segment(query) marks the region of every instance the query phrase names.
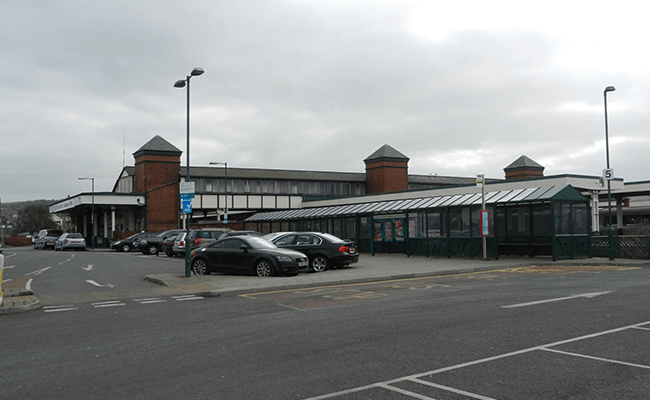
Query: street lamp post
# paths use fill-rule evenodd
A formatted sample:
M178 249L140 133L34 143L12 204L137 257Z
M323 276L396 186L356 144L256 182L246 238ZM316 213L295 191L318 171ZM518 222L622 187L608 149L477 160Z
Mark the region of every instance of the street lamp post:
M82 178L78 178L78 180L91 180L92 182L91 207L91 249L94 249L95 245L95 237L94 232L95 234L94 212L94 192L95 194L94 185L94 177L84 177Z
M607 102L607 92L611 92L615 90L615 86L609 86L604 89L604 105L605 125L606 147L607 173L610 176L607 176L608 210L608 218L609 222L608 233L608 237L609 259L614 261L615 255L614 255L613 236L612 216L611 201L611 179L613 178L613 174L610 168L609 146L608 139L608 125ZM621 224L621 220L617 223Z
M225 169L225 205L224 224L227 225L228 223L228 169L227 162L210 162L210 165L224 165Z
M198 67L193 69L189 75L187 75L186 79L179 80L175 82L174 87L179 88L187 87L186 137L186 155L187 159L186 170L186 182L190 182L190 81L191 77L201 75L205 72L203 69ZM191 256L190 231L190 219L187 215L186 220L185 254L185 277L190 277L191 268L190 264Z

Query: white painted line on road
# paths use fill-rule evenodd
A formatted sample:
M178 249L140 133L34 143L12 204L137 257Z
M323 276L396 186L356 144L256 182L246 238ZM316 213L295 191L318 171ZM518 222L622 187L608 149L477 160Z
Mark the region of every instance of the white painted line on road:
M10 266L6 266L1 269L8 269L16 267L14 266L16 265L12 265Z
M25 274L25 276L33 275L35 276L40 274L52 268L51 266L45 268L29 273Z
M178 301L193 300L202 299L204 298L200 296L190 295L183 295L181 296L173 296L171 297Z
M58 264L59 265L65 264L66 263L72 260L73 257L74 259L74 254L72 254L71 257L66 260L63 261Z
M482 400L496 400L496 399L489 397L484 396L454 388L438 384L415 378L408 378L407 380L420 384L429 386L441 389L447 391L463 395L472 398Z
M33 280L33 278L32 278L28 279L28 280L26 284L26 288L27 290L31 290L31 284Z
M567 300L578 298L593 298L600 295L611 293L611 291L604 291L606 292L588 293L570 296L559 298L542 300L538 301L523 303L511 305L503 306L500 308L513 308L522 307L541 304L552 302Z
M650 331L650 327L634 327L634 329L645 330L646 330Z
M104 285L102 285L93 280L86 280L86 282L98 287L104 287Z
M558 350L554 349L546 348L542 348L541 350L567 355L571 356L584 358L611 363L629 366L646 369L650 369L650 365L644 365L625 362L616 360L597 357L575 353Z
M90 303L96 308L108 307L121 306L125 306L126 304L118 300L116 301L109 301L94 303Z
M159 298L148 298L144 299L134 299L134 301L139 303L142 304L146 304L159 303L166 302L166 300Z
M436 400L436 399L409 391L395 387L390 386L386 384L381 383L376 386L402 394L415 398L422 400Z
M94 265L90 264L86 267L84 267L81 269L88 271L90 271L94 269Z
M597 337L645 326L650 324L649 320L644 322L603 331L581 336L542 345L489 357L454 365L391 380L372 384L309 398L304 400L319 400L333 398L374 388L401 382L405 380L419 380L419 378L430 376L454 370L520 355L529 353L540 350L548 350L548 348L583 340ZM643 368L650 368L646 366L640 366Z
M60 305L58 306L49 306L43 307L44 312L57 312L66 311L77 310L78 308L73 305Z

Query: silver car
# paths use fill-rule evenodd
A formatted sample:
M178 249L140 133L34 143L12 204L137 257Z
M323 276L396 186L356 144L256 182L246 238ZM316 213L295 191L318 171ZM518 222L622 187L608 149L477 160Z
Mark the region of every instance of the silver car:
M64 251L68 249L77 250L86 250L86 243L84 238L81 233L64 233L57 239L54 246L54 250L57 251L59 250Z

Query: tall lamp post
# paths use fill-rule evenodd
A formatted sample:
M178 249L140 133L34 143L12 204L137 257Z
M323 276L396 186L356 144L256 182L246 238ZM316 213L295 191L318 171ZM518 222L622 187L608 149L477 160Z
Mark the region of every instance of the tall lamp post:
M608 125L607 102L607 93L615 90L615 86L607 86L604 90L604 105L605 125L606 147L607 170L606 171L607 184L608 202L608 218L609 222L608 233L609 260L614 260L615 256L614 254L612 217L611 200L611 179L613 179L613 172L610 168L609 148L608 137Z
M94 249L95 245L95 232L94 211L94 177L81 177L77 179L80 180L91 180L92 182L91 208L91 248Z
M186 147L186 155L187 159L186 170L186 182L190 182L190 79L194 76L198 76L204 73L203 69L198 67L193 69L189 75L187 75L186 79L179 80L175 82L174 87L179 88L187 87L187 102L186 140L187 138ZM190 221L189 216L186 219L185 255L185 277L190 277L191 269L190 263L191 261L190 228Z
M225 205L224 224L227 225L228 223L228 169L227 162L211 162L208 164L213 165L224 165L225 169Z

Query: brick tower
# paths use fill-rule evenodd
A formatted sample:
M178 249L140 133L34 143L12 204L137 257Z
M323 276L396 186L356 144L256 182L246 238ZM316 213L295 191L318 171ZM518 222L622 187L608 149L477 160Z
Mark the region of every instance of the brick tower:
M506 167L504 169L506 180L513 180L537 178L543 177L543 173L544 167L540 165L525 155L523 155Z
M135 192L145 194L147 210L146 215L146 230L154 232L161 232L168 229L178 228L178 213L180 208L179 191L180 158L183 152L158 135L157 135L133 154L135 161L135 181L134 186Z
M380 193L402 191L408 190L408 164L409 158L392 147L386 144L364 160L366 167L366 177L367 193Z

